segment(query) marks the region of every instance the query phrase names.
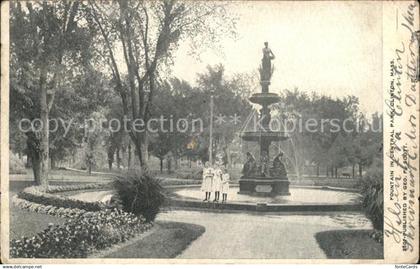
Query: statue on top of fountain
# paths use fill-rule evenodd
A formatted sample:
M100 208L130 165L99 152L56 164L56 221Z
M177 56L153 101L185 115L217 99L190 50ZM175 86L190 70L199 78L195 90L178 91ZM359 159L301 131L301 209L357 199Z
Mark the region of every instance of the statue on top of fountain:
M264 48L262 49L263 55L262 62L262 66L260 70L261 82L265 83L269 83L270 80L272 75L272 68L271 59L272 61L275 57L275 56L272 51L268 46L268 42L264 42Z

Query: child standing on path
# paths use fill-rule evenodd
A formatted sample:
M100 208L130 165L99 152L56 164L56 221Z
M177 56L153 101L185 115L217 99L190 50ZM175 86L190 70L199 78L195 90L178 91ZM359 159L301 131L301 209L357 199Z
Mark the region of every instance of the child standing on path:
M217 165L214 170L214 174L212 188L215 193L215 197L214 202L218 202L219 200L221 188L222 178L222 171L219 165Z
M222 186L221 190L222 194L222 203L225 203L227 200L227 196L229 189L229 184L230 176L226 168L224 166L223 170L222 179Z
M206 162L203 169L203 176L201 189L204 193L205 191L205 199L202 201L210 201L210 198L212 189L212 185L214 174L213 168L210 167L210 163L208 162Z

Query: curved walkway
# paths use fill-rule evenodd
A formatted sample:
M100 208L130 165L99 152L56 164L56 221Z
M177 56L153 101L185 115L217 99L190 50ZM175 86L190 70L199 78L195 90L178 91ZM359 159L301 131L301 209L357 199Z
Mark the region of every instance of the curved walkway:
M305 258L322 259L326 257L315 239L315 234L322 231L341 229L371 229L371 224L361 213L332 213L321 215L281 215L234 213L209 213L190 211L167 211L159 214L157 219L167 221L177 221L196 224L204 226L206 230L204 234L196 240L182 253L176 258L195 259L239 259L243 258L288 259L296 259Z

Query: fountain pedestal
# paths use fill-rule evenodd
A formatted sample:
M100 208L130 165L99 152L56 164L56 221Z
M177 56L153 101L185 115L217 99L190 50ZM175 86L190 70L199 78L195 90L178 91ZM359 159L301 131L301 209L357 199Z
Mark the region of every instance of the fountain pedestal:
M269 147L272 142L282 141L288 139L288 137L285 133L269 131L265 130L243 132L240 137L245 141L252 142L256 142L260 144L260 164L256 166L253 172L245 174L240 178L239 183L240 194L245 194L263 196L290 195L289 188L289 182L286 171L282 163L282 169L278 168L280 160L275 158L276 161L270 162L263 164L261 160L268 158L269 160ZM268 165L264 175L263 172L262 165ZM267 96L263 96L264 100L267 100Z
M282 178L241 178L239 181L239 187L240 189L239 194L244 194L260 196L271 196L284 195L282 196L290 195L289 188L290 181L286 178L280 179Z

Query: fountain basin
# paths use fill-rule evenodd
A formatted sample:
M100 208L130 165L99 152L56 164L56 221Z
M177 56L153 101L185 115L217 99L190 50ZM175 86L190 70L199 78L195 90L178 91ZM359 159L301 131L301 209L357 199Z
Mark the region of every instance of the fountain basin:
M232 187L229 189L227 201L228 203L241 204L251 204L255 205L260 204L292 206L311 206L320 207L324 205L338 205L342 206L346 205L350 206L359 205L359 199L360 195L358 193L340 190L305 187L295 187L291 186L290 191L291 195L287 196L252 196L240 193L238 187ZM185 199L189 200L202 201L204 197L204 194L199 187L181 187L173 191L177 198ZM212 193L212 198L214 198Z
M277 94L273 93L255 93L248 99L253 103L254 103L267 106L276 103L278 103L281 99Z
M289 212L294 215L297 212L305 212L312 213L316 212L349 211L353 212L361 210L360 195L356 192L343 189L325 189L325 187L296 187L292 186L290 189L291 196L252 196L238 193L240 189L236 186L232 186L229 190L226 203L203 202L204 195L199 186L172 186L172 194L169 202L170 206L186 208L196 208L202 210L211 210L218 209L237 210L253 212ZM72 198L89 202L102 202L107 203L115 193L113 190L99 190L95 191L87 191L76 195L68 196ZM215 198L213 193L211 199Z

